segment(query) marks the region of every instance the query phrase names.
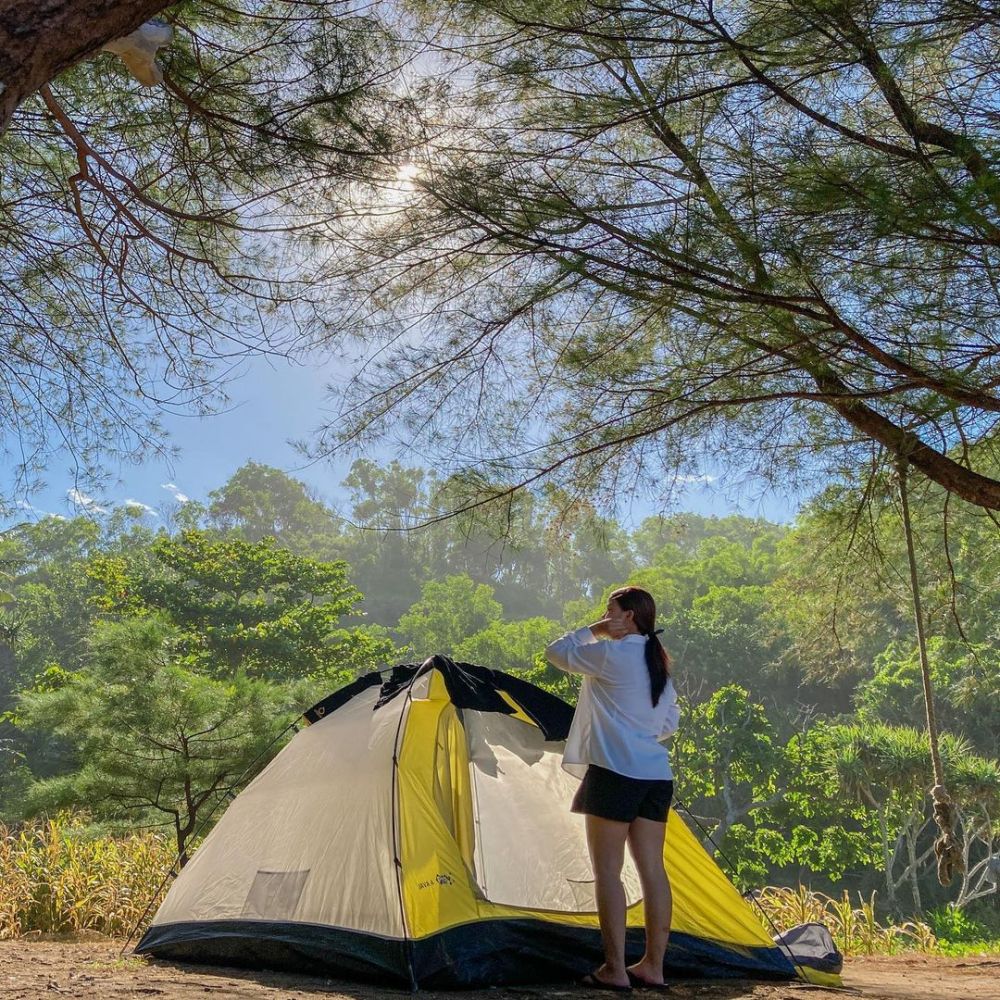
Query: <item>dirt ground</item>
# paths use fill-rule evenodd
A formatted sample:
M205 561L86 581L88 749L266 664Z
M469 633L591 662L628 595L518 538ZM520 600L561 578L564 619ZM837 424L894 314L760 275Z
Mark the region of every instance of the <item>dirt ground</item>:
M106 940L48 941L28 940L0 942L0 997L4 1000L56 1000L60 997L117 1000L152 997L164 1000L229 1000L294 1000L298 998L324 998L342 1000L374 1000L379 997L410 995L396 990L302 976L205 966L186 966L132 957L119 958L119 946ZM864 1000L1000 1000L1000 958L951 959L909 955L889 958L866 958L849 961L844 976L846 990L830 990L798 984L779 984L743 981L678 981L670 995L682 1000L825 1000L849 994ZM422 1000L530 1000L537 997L576 1000L596 996L610 998L615 994L549 985L477 992L421 993ZM656 994L635 992L636 1000Z

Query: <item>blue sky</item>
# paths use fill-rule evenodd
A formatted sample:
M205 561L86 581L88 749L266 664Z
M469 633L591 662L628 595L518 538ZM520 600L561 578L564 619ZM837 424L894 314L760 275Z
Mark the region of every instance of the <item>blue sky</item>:
M307 464L290 442L308 437L329 414L325 388L333 372L316 365L294 365L285 361L257 359L249 364L244 374L229 386L230 408L211 417L169 416L163 421L180 453L172 464L161 460L111 470L115 477L103 492L76 492L69 463L57 455L50 464L46 488L30 498L31 508L23 507L22 518L32 519L51 513L65 516L91 509L133 501L152 509L146 515L155 523L158 514L187 498L203 500L247 460L273 465L306 482L327 502L345 509L346 494L339 485L351 463L350 456L334 463ZM724 470L711 470L718 474L711 483L690 483L678 497L675 509L707 515L723 515L736 512L778 520L789 520L794 516L796 499L769 492L760 496L727 484ZM635 501L625 515L635 523L654 511L645 501ZM386 450L371 457L387 460L394 456ZM399 456L406 464L421 464L412 456Z

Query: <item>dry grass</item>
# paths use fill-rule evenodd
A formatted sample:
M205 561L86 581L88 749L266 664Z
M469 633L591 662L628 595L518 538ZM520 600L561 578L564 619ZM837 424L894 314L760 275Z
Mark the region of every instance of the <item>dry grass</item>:
M173 848L165 839L150 833L136 833L121 837L87 836L79 821L63 816L41 824L12 831L0 825L0 941L31 933L76 933L90 929L113 937L124 937L131 931L174 858Z
M175 858L173 843L153 833L135 833L118 837L89 835L80 818L62 816L41 824L10 831L0 824L0 941L32 933L56 934L96 931L115 938L129 935ZM786 928L810 921L825 923L845 956L891 954L910 948L929 954L938 951L939 944L930 926L918 921L886 926L876 919L874 898L852 902L847 891L838 899L800 887L796 889L770 887L760 890L755 897L777 927Z
M877 919L875 911L875 893L866 901L859 893L857 904L853 903L846 889L838 899L800 886L796 889L781 887L767 887L755 893L755 899L779 928L786 929L802 923L818 922L826 925L844 956L893 954L903 950L914 949L924 953L938 952L938 942L931 927L922 921L908 921L901 924L883 924Z

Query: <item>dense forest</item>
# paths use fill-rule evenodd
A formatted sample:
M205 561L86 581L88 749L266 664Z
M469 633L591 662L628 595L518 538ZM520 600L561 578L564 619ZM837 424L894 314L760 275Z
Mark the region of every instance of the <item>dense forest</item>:
M186 502L157 523L138 507L126 505L107 514L18 524L0 535L3 605L0 611L0 819L9 824L70 808L109 828L164 828L184 858L228 797L279 749L299 711L359 673L439 653L521 674L572 701L575 681L544 663L543 646L563 631L599 617L608 591L626 581L648 588L656 598L685 712L673 745L680 806L742 887L781 882L875 890L887 911L911 915L948 900L963 906L995 892L1000 790L997 633L1000 605L994 583L999 556L994 522L980 512L946 510L932 491L916 498L915 511L945 769L959 805L967 873L946 890L936 883L927 790L932 781L898 513L891 499L860 505L850 484L828 488L788 526L742 517L709 518L683 513L648 518L632 531L555 491L521 495L497 517L437 518L453 485L425 470L362 460L347 475L350 512L338 513L282 471L250 462L201 503Z

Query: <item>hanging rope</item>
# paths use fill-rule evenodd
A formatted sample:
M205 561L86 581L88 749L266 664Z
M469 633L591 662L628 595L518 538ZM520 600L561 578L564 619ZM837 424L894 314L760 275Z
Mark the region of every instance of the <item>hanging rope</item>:
M945 886L949 885L955 875L963 873L965 868L963 851L956 836L957 808L947 791L939 746L939 737L934 706L932 684L925 637L919 583L908 496L908 462L906 456L899 456L897 460L902 516L909 565L911 589L926 712L926 717L934 779L932 791L934 820L939 832L934 844L939 882Z

